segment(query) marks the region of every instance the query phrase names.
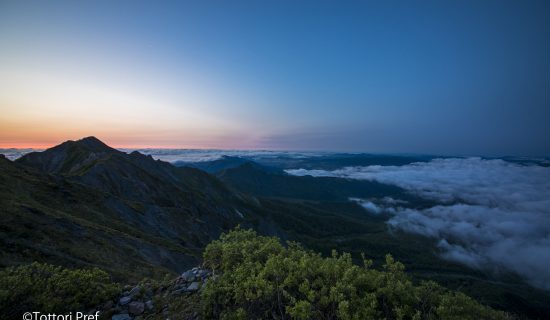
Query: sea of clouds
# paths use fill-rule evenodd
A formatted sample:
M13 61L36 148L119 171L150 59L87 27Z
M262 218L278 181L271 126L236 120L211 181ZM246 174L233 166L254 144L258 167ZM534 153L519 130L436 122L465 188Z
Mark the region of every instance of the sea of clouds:
M0 148L0 154L3 154L6 158L10 160L14 160L28 153L36 151L43 151L44 149L21 148L20 148Z
M209 149L118 149L129 153L133 151L137 151L143 154L152 156L152 158L173 163L176 162L188 162L188 163L209 161L218 160L224 156L241 157L251 159L265 159L282 157L295 159L322 156L330 153L314 152L278 151L268 150L231 150Z
M406 204L380 200L377 204L366 200L362 204L369 212L376 213L385 210L394 214L387 222L391 227L437 239L444 258L462 263L475 268L489 268L499 270L511 270L522 276L534 286L550 290L550 168L533 164L524 165L497 159L490 160L478 158L448 158L400 166L382 166L348 167L333 171L294 169L286 172L296 175L326 176L370 180L396 185L422 197L438 201L440 205L421 210L407 208Z

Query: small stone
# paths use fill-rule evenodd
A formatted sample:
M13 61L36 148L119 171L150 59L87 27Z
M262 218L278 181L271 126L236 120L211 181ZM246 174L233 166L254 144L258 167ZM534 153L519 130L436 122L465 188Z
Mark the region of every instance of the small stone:
M145 308L145 306L143 302L133 301L135 302L131 302L128 306L128 310L130 314L135 315L139 315L143 313Z
M119 304L123 306L131 302L132 301L132 297L128 296L124 296L126 297L122 297L119 301Z
M141 288L138 286L135 287L129 292L128 296L133 297L139 293Z
M192 292L192 291L196 291L198 290L200 286L200 282L193 282L187 287L187 291Z
M111 320L132 320L132 318L128 315L130 314L117 314L112 316Z
M153 302L150 300L149 300L145 302L145 307L146 305L147 310L152 311L154 308Z
M190 282L195 280L195 276L193 272L191 271L187 271L183 273L181 277L184 281Z

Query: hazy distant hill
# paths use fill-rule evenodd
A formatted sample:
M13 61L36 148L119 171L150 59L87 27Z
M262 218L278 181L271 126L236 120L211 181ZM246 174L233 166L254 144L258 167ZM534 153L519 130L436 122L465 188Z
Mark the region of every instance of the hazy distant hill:
M229 185L240 191L260 196L289 198L313 200L318 201L322 200L327 201L347 201L351 197L360 197L401 196L408 196L401 188L381 183L368 181L350 180L335 178L316 178L309 176L300 177L288 175L283 171L269 171L254 163L248 162L237 167L229 168L217 172L216 176Z

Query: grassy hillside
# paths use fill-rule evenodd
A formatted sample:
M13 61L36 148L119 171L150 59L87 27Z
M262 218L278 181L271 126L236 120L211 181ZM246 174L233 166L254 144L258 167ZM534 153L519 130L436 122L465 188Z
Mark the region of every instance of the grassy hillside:
M145 275L163 274L181 266L185 267L195 264L198 260L200 250L181 245L186 239L170 239L146 228L139 222L144 216L137 203L126 202L115 198L98 190L13 163L5 159L0 159L0 197L2 204L0 210L0 265L7 266L31 262L35 260L68 266L98 266L123 279L138 279ZM135 216L132 220L126 219L118 212L109 207L108 203L115 202L124 210Z

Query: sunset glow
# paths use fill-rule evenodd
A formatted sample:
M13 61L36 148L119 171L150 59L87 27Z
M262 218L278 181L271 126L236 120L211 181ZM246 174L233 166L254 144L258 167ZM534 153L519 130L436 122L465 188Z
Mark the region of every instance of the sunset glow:
M265 4L244 1L227 4L187 2L166 2L162 5L136 1L127 3L54 1L47 4L39 1L3 1L0 7L0 147L46 147L66 140L95 135L118 147L149 147L271 149L505 155L545 155L550 153L549 131L550 71L549 23L543 3L492 3L442 6L436 2L426 8L373 2L353 5L313 2L280 2Z

